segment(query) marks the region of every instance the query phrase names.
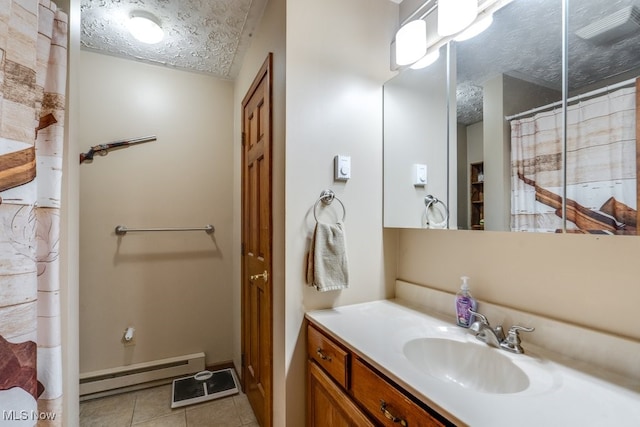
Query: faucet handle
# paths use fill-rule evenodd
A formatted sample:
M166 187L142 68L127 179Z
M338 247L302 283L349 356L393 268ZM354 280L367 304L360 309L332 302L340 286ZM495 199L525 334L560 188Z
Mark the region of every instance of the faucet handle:
M532 332L536 330L535 329L534 327L525 327L518 325L514 325L508 330L509 335L514 334L517 336L518 335L518 331L528 332Z
M519 331L528 332L532 332L536 329L532 327L531 328L525 327L518 325L514 325L508 330L507 336L501 344L501 346L508 351L519 354L525 353L521 345L521 340L519 336Z
M477 317L480 319L480 322L488 326L489 324L487 317L480 313L475 311L470 308L469 307L468 312Z

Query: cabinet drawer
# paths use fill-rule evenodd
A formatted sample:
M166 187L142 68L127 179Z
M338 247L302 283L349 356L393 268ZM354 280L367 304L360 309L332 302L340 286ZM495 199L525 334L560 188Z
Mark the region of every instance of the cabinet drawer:
M437 427L444 427L441 423L425 410L412 401L384 379L358 359L354 358L352 364L352 371L351 380L353 396L372 416L384 426Z
M348 377L347 373L349 357L349 353L341 348L340 346L313 326L309 325L307 329L307 344L309 357L316 361L331 377L346 389L348 386Z

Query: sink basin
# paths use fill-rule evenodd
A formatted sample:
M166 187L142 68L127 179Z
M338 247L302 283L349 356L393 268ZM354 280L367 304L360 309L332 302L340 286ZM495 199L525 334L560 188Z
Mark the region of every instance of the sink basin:
M414 367L423 372L444 381L454 382L462 387L480 392L500 394L518 393L527 389L530 383L528 375L498 350L484 345L441 338L418 338L404 344L403 353Z

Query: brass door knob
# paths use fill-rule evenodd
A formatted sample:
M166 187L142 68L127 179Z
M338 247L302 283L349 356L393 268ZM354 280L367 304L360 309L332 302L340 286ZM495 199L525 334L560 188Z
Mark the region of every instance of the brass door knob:
M266 269L262 274L251 275L250 278L251 281L254 281L261 278L266 282L267 282L268 278L268 273Z

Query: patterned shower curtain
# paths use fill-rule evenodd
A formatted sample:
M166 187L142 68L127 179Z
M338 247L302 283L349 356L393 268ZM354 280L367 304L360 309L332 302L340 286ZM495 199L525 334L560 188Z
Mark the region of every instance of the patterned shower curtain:
M62 425L62 374L59 264L59 214L61 194L67 57L67 16L48 0L0 0L0 405L0 425Z
M636 87L626 87L569 106L567 110L566 225L567 232L598 234L637 234L637 197L636 184L638 173L636 162ZM537 114L532 117L511 121L512 173L512 231L537 231L556 232L562 230L562 203L565 196L562 172L562 111L558 109Z
M554 110L536 114L535 116L511 121L511 231L546 232L554 232L562 227L562 217L557 214L562 205L563 184L562 165L562 110ZM539 197L543 193L548 196L546 202Z
M636 161L636 87L632 86L616 90L569 107L567 117L567 230L580 233L628 235L637 234L637 177L638 171Z

